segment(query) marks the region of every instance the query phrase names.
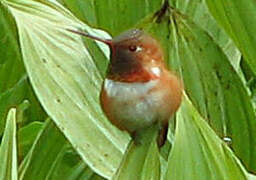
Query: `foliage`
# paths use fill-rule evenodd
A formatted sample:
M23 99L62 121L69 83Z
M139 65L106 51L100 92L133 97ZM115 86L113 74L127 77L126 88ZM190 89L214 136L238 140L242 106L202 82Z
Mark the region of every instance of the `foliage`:
M0 155L0 179L114 179L256 179L252 173L256 173L256 128L254 100L256 63L255 52L256 42L254 37L256 16L255 12L256 4L254 0L213 1L209 0L156 0L152 1L132 0L60 0L56 1L40 0L0 0L0 134L1 138ZM110 38L130 28L142 28L159 40L164 50L168 66L182 78L185 88L183 102L175 118L170 121L168 143L159 151L154 140L156 135L154 129L145 130L145 146L137 146L132 143L128 134L119 130L110 123L103 114L99 104L99 93L108 62L109 50L104 44L80 37L67 31L68 28L86 31L93 35L104 38ZM231 139L228 144L224 139Z

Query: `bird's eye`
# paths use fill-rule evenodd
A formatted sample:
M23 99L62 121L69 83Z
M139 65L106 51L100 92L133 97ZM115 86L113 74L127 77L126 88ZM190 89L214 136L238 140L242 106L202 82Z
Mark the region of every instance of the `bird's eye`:
M129 45L129 50L133 52L135 52L137 50L137 46L133 45L131 45L130 47Z

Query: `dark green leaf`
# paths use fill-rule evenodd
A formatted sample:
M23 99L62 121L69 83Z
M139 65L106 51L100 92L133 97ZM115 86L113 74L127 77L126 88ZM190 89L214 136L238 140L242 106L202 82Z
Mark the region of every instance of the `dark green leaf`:
M255 35L256 27L256 1L252 0L234 0L230 1L224 0L220 0L214 1L210 0L206 0L206 2L210 11L217 21L225 30L233 40L242 53L248 64L251 68L255 75L256 73L256 53L255 49L256 45L256 39Z
M8 10L7 7L3 5L1 1L0 2L0 30L1 28L0 35L0 57L1 55L0 62L0 94L12 87L16 84L25 73L25 71L23 63L21 59L21 55L18 42L16 25L14 20L12 16Z
M55 162L47 176L48 179L56 179L75 180L86 180L98 178L102 178L96 174L82 161L80 157L73 149L69 144L66 144L66 147L62 149L62 150L58 155L56 158Z
M0 135L2 134L4 125L5 123L5 118L9 108L14 107L16 107L25 100L28 100L29 106L29 108L24 111L22 116L22 122L21 120L18 122L20 126L26 125L28 123L32 121L37 121L35 120L42 121L46 116L46 115L38 101L35 96L28 82L28 80L27 76L23 76L20 80L16 85L0 95ZM18 110L19 112L19 107Z
M124 31L133 27L142 19L146 16L154 12L159 9L162 3L162 0L156 0L152 1L144 0L102 0L89 0L85 1L81 0L62 0L66 7L68 7L77 17L86 22L87 22L94 27L101 28L110 32L115 36Z
M29 179L33 180L35 179L40 180L44 180L47 176L50 171L51 168L54 167L54 163L58 155L66 145L66 141L64 137L57 128L52 121L48 120L41 131L38 135L32 147L26 157L24 161L19 168L19 179L29 180Z
M23 159L25 155L26 155L33 144L39 132L42 128L43 124L42 122L35 121L19 129L18 134L18 139L19 159Z
M239 72L240 70L239 63L241 58L241 54L235 45L232 40L226 33L221 26L220 27L208 10L207 6L204 0L169 0L170 4L181 12L188 17L196 24L209 34L213 39L222 49L225 54L226 54L234 68Z

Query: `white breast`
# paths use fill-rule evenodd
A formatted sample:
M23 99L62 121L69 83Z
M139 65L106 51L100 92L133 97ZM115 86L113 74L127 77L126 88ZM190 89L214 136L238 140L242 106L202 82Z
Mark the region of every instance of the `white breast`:
M144 96L149 91L153 88L155 87L158 82L158 80L154 80L144 83L133 83L117 82L112 80L106 79L104 85L104 87L108 96L110 97L114 97L118 99L126 100L133 99L136 97Z
M108 98L111 99L110 103L108 108L115 119L126 125L126 129L131 132L135 130L146 126L151 124L159 118L159 108L161 105L165 94L161 91L151 91L157 84L160 80L152 80L148 82L144 83L130 83L118 82L106 79L104 83L104 88Z

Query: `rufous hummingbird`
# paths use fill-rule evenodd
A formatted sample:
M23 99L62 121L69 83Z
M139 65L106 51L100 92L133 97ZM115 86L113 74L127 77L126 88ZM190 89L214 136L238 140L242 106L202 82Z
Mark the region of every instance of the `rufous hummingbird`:
M102 39L85 33L68 29L69 31L100 41L108 45L111 51L110 64L109 62L107 73L102 86L100 97L101 106L108 119L119 129L128 131L134 138L137 132L156 123L160 123L160 128L158 142L159 146L163 145L166 137L169 119L177 110L180 105L182 98L182 84L178 77L172 72L168 70L165 64L163 51L156 39L147 34L143 30L135 29L129 30L111 40L112 39Z

